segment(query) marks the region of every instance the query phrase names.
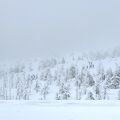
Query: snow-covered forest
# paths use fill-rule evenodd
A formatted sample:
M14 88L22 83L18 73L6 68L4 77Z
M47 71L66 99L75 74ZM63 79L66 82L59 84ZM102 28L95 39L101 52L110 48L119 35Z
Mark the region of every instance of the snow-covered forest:
M33 59L35 60L29 60L18 62L5 63L1 63L0 68L0 99L3 100L120 100L120 54L119 50L115 50L112 52L108 53L108 52L85 55L72 54L72 55L60 58L54 58L47 60Z

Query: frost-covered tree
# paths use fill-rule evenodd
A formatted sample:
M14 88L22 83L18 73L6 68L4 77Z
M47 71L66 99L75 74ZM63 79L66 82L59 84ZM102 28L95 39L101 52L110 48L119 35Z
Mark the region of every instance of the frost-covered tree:
M49 88L48 84L44 84L43 88L41 90L42 99L45 100L46 100L46 98L49 93Z
M70 86L68 85L64 85L66 84L62 83L57 94L56 95L56 99L59 100L68 100L69 99L71 94L70 93Z
M105 73L103 65L100 63L99 64L98 69L97 73L98 72L97 74L99 75L97 75L101 81L104 81L105 79Z
M75 66L71 66L68 72L69 72L69 78L72 79L76 77L76 67Z
M86 99L89 100L95 100L94 96L93 98L93 93L92 92L88 92L87 97Z
M107 84L108 88L115 89L119 89L120 85L120 67L118 67L115 72L114 75L111 73L110 72L109 79L107 79Z
M101 96L100 85L98 83L95 87L95 92L96 98L97 100L101 100L102 99Z
M94 86L95 82L92 75L87 71L86 82L87 85L90 86Z
M82 67L82 69L79 74L78 69L77 72L75 80L76 79L75 85L76 87L76 100L82 99L81 98L81 87L85 79L84 67L83 69Z

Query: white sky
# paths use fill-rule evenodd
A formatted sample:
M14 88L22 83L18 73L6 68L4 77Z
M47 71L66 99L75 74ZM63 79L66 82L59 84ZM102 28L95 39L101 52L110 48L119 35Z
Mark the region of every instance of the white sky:
M114 47L120 45L120 0L58 0L1 0L0 3L0 59L24 58L25 57L41 57L43 58L56 56L60 56L68 53L69 54L73 52L77 52L100 49L104 49Z

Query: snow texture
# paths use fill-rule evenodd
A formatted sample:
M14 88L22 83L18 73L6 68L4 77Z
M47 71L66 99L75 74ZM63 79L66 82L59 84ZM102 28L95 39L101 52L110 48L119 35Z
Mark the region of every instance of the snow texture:
M0 120L107 120L120 120L120 102L118 101L78 101L38 101L1 101L0 104Z

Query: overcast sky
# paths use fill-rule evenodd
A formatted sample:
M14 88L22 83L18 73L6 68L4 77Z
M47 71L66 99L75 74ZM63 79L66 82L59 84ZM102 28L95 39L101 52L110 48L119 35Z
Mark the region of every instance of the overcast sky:
M30 57L40 57L44 58L47 57L60 56L65 54L69 54L73 52L79 52L89 50L104 49L114 47L120 45L120 0L0 0L0 59L6 59Z

